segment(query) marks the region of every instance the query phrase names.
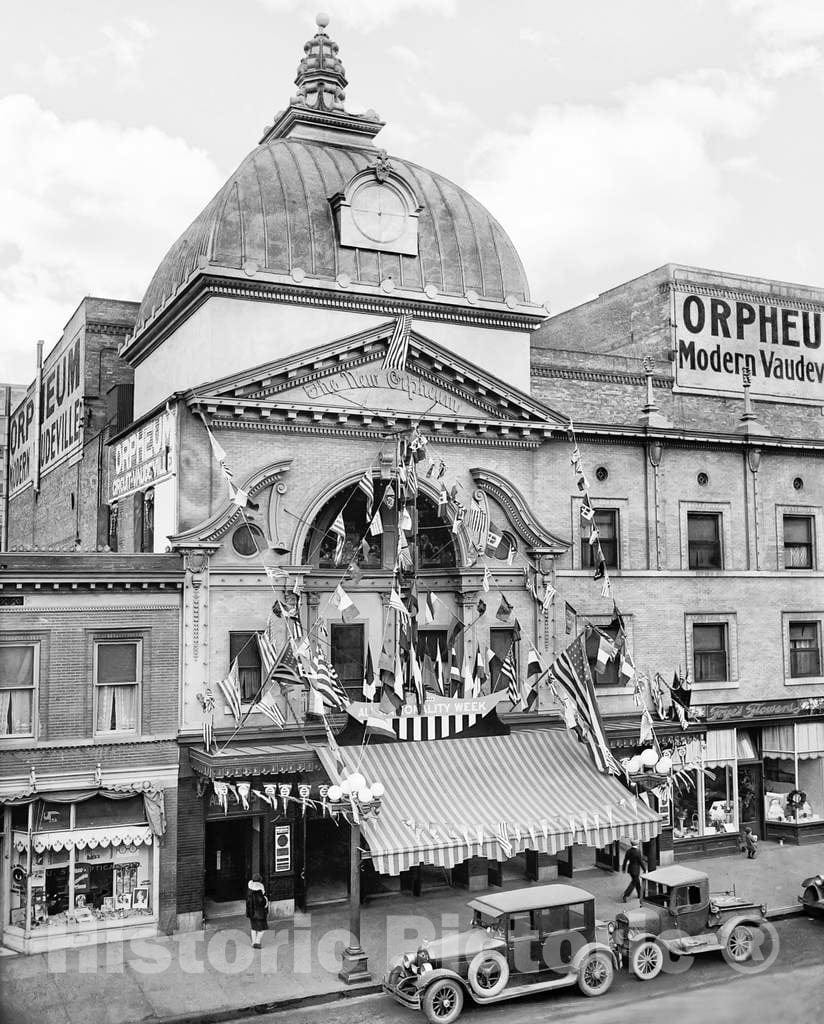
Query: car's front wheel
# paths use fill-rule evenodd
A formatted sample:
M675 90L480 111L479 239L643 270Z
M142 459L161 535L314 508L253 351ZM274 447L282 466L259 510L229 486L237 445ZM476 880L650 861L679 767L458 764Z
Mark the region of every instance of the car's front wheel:
M449 978L434 982L426 991L422 1001L422 1007L425 1015L430 1024L450 1024L458 1018L463 1008L464 996L461 986Z
M734 927L727 938L726 952L730 959L737 963L743 963L751 958L754 946L754 939L752 927L741 924Z
M630 965L633 972L640 980L647 981L656 978L660 973L663 967L663 953L659 944L653 940L645 940L635 945L632 951L630 959Z
M611 986L614 976L613 964L610 956L603 951L597 950L586 955L579 966L578 973L578 985L581 992L587 996L599 996L605 994Z

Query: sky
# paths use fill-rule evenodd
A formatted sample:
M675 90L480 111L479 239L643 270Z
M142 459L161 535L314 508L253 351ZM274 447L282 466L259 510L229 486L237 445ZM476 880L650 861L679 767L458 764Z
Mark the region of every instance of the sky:
M166 250L257 143L263 128L293 95L295 71L318 10L326 10L349 80L346 108L356 112L374 108L386 122L377 144L453 179L483 202L509 232L525 264L534 300L558 312L669 261L824 287L824 213L820 185L824 163L824 4L819 0L592 0L573 4L548 0L324 0L174 0L40 0L7 9L0 39L0 381L32 381L37 338L50 350L85 294L138 301Z

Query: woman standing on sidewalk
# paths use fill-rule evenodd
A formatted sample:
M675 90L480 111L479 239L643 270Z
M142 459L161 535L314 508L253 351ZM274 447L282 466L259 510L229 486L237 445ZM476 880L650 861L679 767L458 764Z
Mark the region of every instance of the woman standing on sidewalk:
M261 948L262 933L268 928L268 908L269 902L266 896L261 875L256 873L249 882L246 898L246 916L250 920L252 948Z

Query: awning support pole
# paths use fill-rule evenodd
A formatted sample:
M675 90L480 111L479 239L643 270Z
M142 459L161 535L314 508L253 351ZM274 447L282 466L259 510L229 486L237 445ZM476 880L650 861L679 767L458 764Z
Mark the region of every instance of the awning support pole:
M360 944L360 866L361 862L360 845L360 824L354 821L350 821L350 927L351 945L344 950L342 956L342 965L338 977L347 984L355 984L371 980L371 975L368 970L367 956Z

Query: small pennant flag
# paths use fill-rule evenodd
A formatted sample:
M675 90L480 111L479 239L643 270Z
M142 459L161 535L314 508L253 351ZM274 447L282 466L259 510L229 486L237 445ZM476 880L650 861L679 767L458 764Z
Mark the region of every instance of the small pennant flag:
M486 602L481 598L477 604L477 611L479 617L483 616L486 612L487 608Z
M206 428L211 447L215 458L218 463L222 465L224 464L227 457L225 450L221 446L208 426Z
M490 556L495 556L503 538L503 533L494 523L490 522L486 540L486 554Z
M435 679L437 686L437 688L442 695L444 694L444 679L443 664L440 651L440 646L439 642L436 646L435 673Z
M377 686L371 654L371 650L367 644L366 658L364 670L363 693L364 699L369 702L373 702L376 696Z
M501 595L501 600L496 614L496 618L502 621L506 621L509 617L513 607L504 595Z
M545 593L542 602L542 612L544 615L548 615L556 593L556 589L549 584L547 584Z
M437 599L433 591L430 590L427 594L425 605L426 616L429 623L434 623L436 617L435 613L436 601Z
M527 680L541 675L543 671L543 667L541 661L538 651L533 647L531 647L528 654L527 665Z
M592 522L594 519L595 511L585 500L581 506L580 512L581 518L588 522Z
M485 592L489 592L492 580L491 574L488 567L484 565L484 570L482 582L482 587Z
M360 614L359 610L352 600L346 593L342 585L338 584L330 599L330 603L339 610L341 614L341 618L344 623L350 623L358 618Z
M609 662L614 658L617 653L617 648L610 638L601 633L599 635L599 643L595 668L598 675L602 674L606 669Z
M512 702L514 708L519 706L522 701L514 660L513 647L510 648L501 666L500 675L500 681L506 681L507 687L507 695ZM499 681L499 689L502 688Z
M620 662L619 685L624 686L628 685L633 681L636 671L630 652L626 651L621 658Z
M339 565L342 559L346 535L346 531L342 513L339 512L334 521L331 527L331 532L335 535L336 541L336 545L334 557L335 564Z
M506 860L513 856L513 847L509 837L509 831L506 823L500 821L495 837Z

